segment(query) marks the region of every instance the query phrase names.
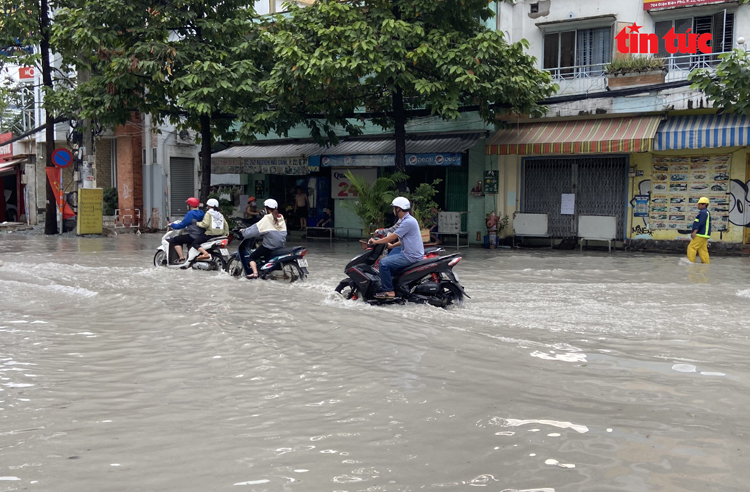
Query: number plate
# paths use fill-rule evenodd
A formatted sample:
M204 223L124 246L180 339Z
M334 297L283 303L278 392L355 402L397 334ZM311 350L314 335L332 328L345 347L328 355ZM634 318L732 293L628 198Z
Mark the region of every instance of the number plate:
M308 267L308 263L306 259L298 259L297 262L300 267L306 268Z
M224 256L229 256L229 254L228 249L224 248L220 248L220 253Z

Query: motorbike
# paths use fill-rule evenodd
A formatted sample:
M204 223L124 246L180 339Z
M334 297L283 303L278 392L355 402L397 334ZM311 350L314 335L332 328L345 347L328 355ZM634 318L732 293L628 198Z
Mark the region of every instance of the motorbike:
M216 237L202 244L202 247L210 254L210 258L206 260L196 260L200 254L198 250L187 245L183 245L183 249L190 247L184 263L174 264L174 262L178 257L173 244L168 240L184 233L184 230L175 230L169 229L162 238L162 244L158 247L153 260L154 266L159 267L166 267L176 269L192 269L208 271L224 271L226 268L226 262L230 255L227 247L231 241L231 237L221 236Z
M463 258L457 254L441 256L442 248L425 248L425 259L412 264L394 276L393 280L396 297L392 299L376 299L375 294L380 291L381 285L378 268L379 262L387 246L383 244L367 245L365 252L352 259L345 267L347 278L341 281L335 290L347 300L361 299L370 304L403 303L407 302L424 303L443 308L453 305L461 305L468 296L453 269Z
M307 252L305 246L283 248L274 250L264 264L258 263L258 278L266 280L283 280L292 283L298 280L304 280L309 274L307 258L304 258ZM260 240L256 238L243 239L239 230L232 231L234 236L242 239L237 251L231 255L225 270L233 277L241 277L245 275L239 252L246 248L251 253L258 247Z

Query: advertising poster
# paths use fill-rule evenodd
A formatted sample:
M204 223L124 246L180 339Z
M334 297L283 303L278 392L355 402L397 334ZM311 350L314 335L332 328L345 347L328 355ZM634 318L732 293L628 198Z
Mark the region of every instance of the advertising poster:
M655 156L652 161L652 194L649 208L650 228L655 229L683 231L691 229L694 219L698 212L697 203L701 196L707 196L710 201L709 209L713 222L715 231L723 231L727 229L729 212L729 179L730 155L718 155L714 156Z

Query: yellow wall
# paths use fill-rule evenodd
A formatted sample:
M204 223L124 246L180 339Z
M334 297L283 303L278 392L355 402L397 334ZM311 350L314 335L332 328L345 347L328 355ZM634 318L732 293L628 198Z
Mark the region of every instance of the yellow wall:
M629 188L629 196L631 201L635 195L650 193L650 185L641 192L638 185L643 181L651 180L652 170L652 156L679 156L704 155L731 154L730 180L740 179L743 183L750 177L746 177L747 148L742 147L692 150L667 151L648 153L630 154L630 167L636 167L637 174L643 174L630 179ZM680 238L688 238L689 236L680 234L676 231L662 230L647 231L646 218L632 217L632 204L628 208L628 223L629 239L645 233L657 240L670 240ZM727 232L712 232L711 240L717 241L741 243L743 241L744 227L734 225L729 223Z

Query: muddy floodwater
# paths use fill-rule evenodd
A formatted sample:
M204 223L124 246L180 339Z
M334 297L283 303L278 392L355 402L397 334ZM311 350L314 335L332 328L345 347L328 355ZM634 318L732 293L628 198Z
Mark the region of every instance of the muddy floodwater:
M310 279L300 284L239 280L211 272L168 270L151 266L160 235L128 235L105 239L0 236L0 404L0 491L279 491L320 492L477 490L541 492L620 491L748 491L750 482L750 259L713 257L711 266L687 264L677 256L565 252L469 249L456 270L471 299L461 308L447 310L416 305L375 307L340 299L333 293L347 261L361 250L358 243L309 244Z

